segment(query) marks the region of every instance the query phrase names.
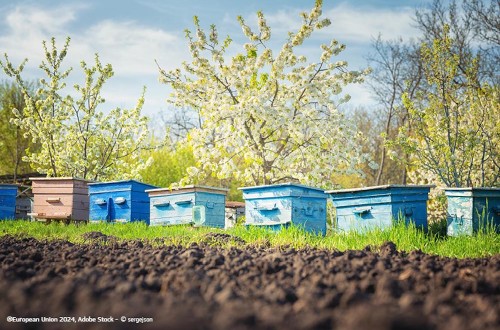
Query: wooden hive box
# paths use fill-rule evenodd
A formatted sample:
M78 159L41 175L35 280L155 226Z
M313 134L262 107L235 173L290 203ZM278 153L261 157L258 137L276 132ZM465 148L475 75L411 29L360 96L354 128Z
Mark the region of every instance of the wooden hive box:
M252 225L265 226L277 231L284 226L286 227L291 223L304 229L309 232L326 235L326 204L327 196L322 189L312 187L294 183L281 184L239 188L243 193L243 197L245 200L245 207L246 225Z
M190 185L182 188L174 189L163 188L147 190L150 198L150 225L170 225L195 223L195 225L222 228L225 226L225 201L228 189L203 186Z
M244 202L232 201L227 201L225 207L225 228L231 228L235 226L239 218L241 218L245 213L245 204Z
M31 190L31 186L19 185L18 192L16 199L16 204L15 219L32 219L28 214L32 213L33 203L33 196Z
M445 194L448 200L447 217L447 234L450 236L467 235L471 235L479 230L482 226L489 225L493 225L496 231L500 232L500 188L445 188Z
M16 205L16 198L18 190L18 186L13 184L0 184L0 220L11 219L15 219Z
M336 209L336 219L335 230L341 232L346 232L354 230L363 231L369 230L377 228L382 229L392 227L394 220L404 219L406 223L413 221L417 227L421 227L427 230L427 207L428 193L433 186L425 185L384 185L364 188L325 191L330 197Z
M146 190L156 188L155 186L133 180L117 181L101 183L89 183L90 211L89 221L124 222L144 221L149 225L150 211L150 200Z
M15 215L16 219L27 219L31 218L27 215L32 212L33 204L33 199L28 196L19 196L16 200L16 213Z
M71 177L49 178L38 178L30 178L32 181L32 190L34 197L33 211L30 215L37 220L53 219L87 221L89 218L89 204L88 185L91 181Z

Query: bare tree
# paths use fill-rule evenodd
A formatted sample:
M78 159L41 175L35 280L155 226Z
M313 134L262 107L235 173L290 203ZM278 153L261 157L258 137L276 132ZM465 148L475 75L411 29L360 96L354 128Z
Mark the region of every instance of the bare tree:
M384 41L380 35L372 44L372 48L374 52L367 57L370 65L373 69L373 73L368 81L368 84L375 98L381 107L379 120L383 121L383 127L380 132L383 139L393 138L397 132L399 127L405 124L407 120L407 115L406 110L402 105L401 101L403 93L408 90L414 94L420 87L422 80L422 72L420 63L418 59L418 53L419 49L415 42L412 41L405 43L402 38L390 41ZM406 167L404 158L400 163L399 170L395 170L392 165L389 172L386 165L388 151L386 146L383 142L378 150L379 167L375 179L375 184L399 181L406 184Z
M185 138L192 129L196 128L200 128L202 125L202 121L200 116L198 112L192 109L186 107L182 107L173 111L173 115L165 119L165 124L169 127L170 131L170 136L173 141L179 141Z
M500 26L500 1L492 0L489 4L480 0L462 0L463 6L459 7L456 0L452 0L447 6L444 0L435 0L429 8L417 10L415 14L416 27L423 32L421 40L429 45L435 40L442 38L442 32L446 25L449 29L451 38L455 41L451 51L459 56L459 64L458 68L462 74L457 76L457 82L465 83L466 68L475 58L479 58L478 78L476 82L479 86L480 82L487 82L498 85L499 81L499 69L498 65L500 51L498 42Z
M478 38L486 42L497 46L500 45L500 0L492 0L489 4L485 3L481 0L468 0L463 2L463 6L466 16Z

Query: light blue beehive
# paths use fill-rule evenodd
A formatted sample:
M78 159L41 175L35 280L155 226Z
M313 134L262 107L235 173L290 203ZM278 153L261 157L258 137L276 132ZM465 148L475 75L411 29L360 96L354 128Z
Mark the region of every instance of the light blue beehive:
M150 225L166 225L193 224L199 226L204 226L221 228L225 228L225 202L228 189L203 186L190 185L182 188L174 189L163 188L147 190L150 198Z
M124 181L102 182L88 184L90 202L89 219L91 221L126 222L144 221L149 224L150 212L150 202L149 197L145 190L155 188L155 186L132 180Z
M17 194L18 186L13 184L0 184L0 220L11 219L15 219L16 203L16 198Z
M427 207L428 193L433 186L425 185L385 185L354 189L332 190L326 192L330 197L336 209L336 219L335 230L338 232L346 232L355 230L360 231L366 231L378 228L382 229L392 227L394 220L403 219L407 223L412 220L417 227L427 229Z
M316 188L294 183L281 184L239 188L243 193L243 197L245 201L245 213L247 225L265 226L275 230L293 224L307 231L324 235L326 234L326 204L327 196L322 189Z
M494 225L497 232L500 232L500 188L445 188L445 194L448 200L447 217L447 233L449 236L470 235L478 231L481 226L489 224Z

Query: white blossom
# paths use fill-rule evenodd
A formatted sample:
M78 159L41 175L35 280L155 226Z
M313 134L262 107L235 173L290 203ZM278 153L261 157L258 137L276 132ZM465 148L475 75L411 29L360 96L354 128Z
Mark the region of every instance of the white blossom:
M0 65L8 76L14 77L25 95L26 107L20 111L16 111L12 123L24 130L26 135L31 137L33 142L40 145L39 150L28 154L23 160L30 163L36 171L51 176L71 176L95 180L99 179L108 180L116 179L137 178L140 170L148 166L151 160L138 160L139 152L147 136L147 118L140 114L144 101L143 94L139 99L135 107L129 110L116 108L105 114L98 108L106 101L101 95L101 90L106 81L114 75L111 65L102 65L96 53L94 66L90 67L83 61L79 64L85 75L84 83L72 86L78 98L64 94L65 80L72 70L62 71L61 65L67 53L69 37L60 53L56 47L54 38L52 38L51 49L43 42L46 58L39 67L46 73L47 79L40 79L40 86L34 95L29 95L24 81L21 76L25 61L16 70L5 55L5 63L0 61Z
M316 6L308 13L300 14L304 21L298 31L289 33L290 40L284 43L279 51L272 51L267 42L272 33L262 13L257 13L259 33L253 32L241 17L237 18L249 42L245 44L243 54L234 55L227 63L224 55L228 45L221 46L211 38L202 45L188 38L189 46L193 57L191 63L185 65L183 76L176 69L167 72L160 69L161 80L174 89L169 102L178 106L188 106L199 111L203 124L190 132L189 139L199 163L198 170L190 169L184 183L199 177L200 172L208 173L220 179L232 178L246 184L265 184L286 181L297 181L308 184L332 186L331 175L342 173L358 173L357 166L367 158L356 148L354 125L345 120L335 107L335 95L340 94L344 86L362 80L363 72L347 70L345 61L332 61L345 47L334 40L322 47L323 53L317 62L309 62L297 47L316 30L326 27L331 23L328 19L321 19L322 1L317 1ZM346 101L351 97L346 94L339 102ZM213 61L215 51L218 55L218 61ZM195 21L196 30L200 30L199 22Z

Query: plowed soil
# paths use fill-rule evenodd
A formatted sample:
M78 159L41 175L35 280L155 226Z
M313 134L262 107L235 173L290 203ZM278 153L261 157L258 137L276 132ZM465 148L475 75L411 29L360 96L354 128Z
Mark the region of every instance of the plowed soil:
M204 245L154 247L139 241L118 242L99 233L88 234L88 244L77 245L64 241L43 242L27 238L21 239L10 236L0 236L0 329L64 329L68 328L143 329L377 329L482 329L500 329L500 255L479 259L454 259L428 255L418 251L398 252L394 243L385 243L379 253L372 252L368 247L361 251L333 251L313 249L296 250L291 248L273 249L248 246L242 243L240 248L225 249ZM100 317L135 317L152 318L153 322L139 324L116 321L112 323L7 323L6 316L25 317ZM212 241L229 237L211 237Z

